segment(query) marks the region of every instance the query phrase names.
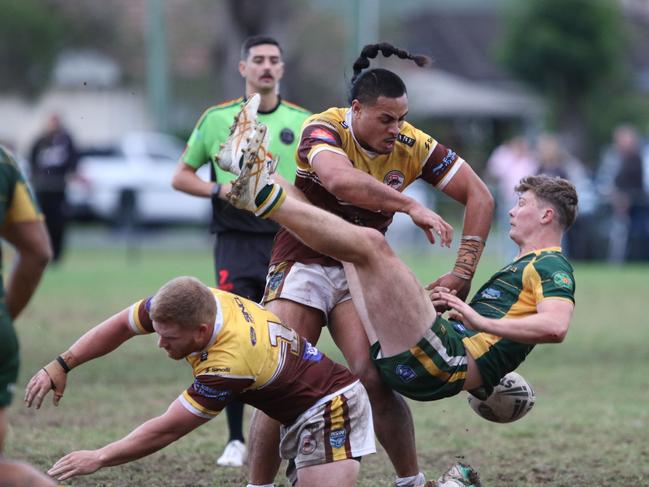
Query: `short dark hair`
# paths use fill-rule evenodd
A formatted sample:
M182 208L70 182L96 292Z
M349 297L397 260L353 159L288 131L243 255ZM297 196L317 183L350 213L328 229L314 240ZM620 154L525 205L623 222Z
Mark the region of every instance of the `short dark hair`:
M351 87L349 97L349 104L355 99L362 103L373 104L380 95L390 98L398 98L406 93L406 86L400 77L391 71L379 68L371 69L361 72L370 65L369 58L375 58L380 51L384 57L388 57L395 53L399 58L411 60L421 67L429 63L431 59L422 55L413 55L386 42L375 44L369 44L364 47L353 65L354 74L351 80Z
M277 46L281 54L283 51L281 46L278 41L274 38L269 36L255 35L247 38L243 43L241 47L241 59L243 60L247 59L251 48L260 45L266 45L268 44Z
M538 175L534 176L528 176L521 179L515 190L519 194L530 190L536 197L550 204L557 211L559 224L566 230L572 226L577 216L578 202L578 195L575 186L569 181L560 177L554 177L546 175Z

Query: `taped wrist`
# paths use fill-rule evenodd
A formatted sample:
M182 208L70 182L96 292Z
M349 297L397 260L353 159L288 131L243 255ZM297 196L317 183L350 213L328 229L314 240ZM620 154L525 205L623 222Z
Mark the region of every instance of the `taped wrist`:
M485 245L485 240L478 236L467 235L462 236L457 258L451 274L459 278L467 280L471 280L475 272L483 250Z

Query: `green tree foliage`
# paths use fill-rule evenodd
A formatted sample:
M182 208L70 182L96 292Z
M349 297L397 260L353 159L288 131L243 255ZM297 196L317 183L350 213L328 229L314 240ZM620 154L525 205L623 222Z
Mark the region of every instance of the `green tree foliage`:
M0 76L0 90L28 94L36 93L49 82L50 72L59 50L64 42L66 27L66 22L49 3L36 0L0 0L0 64L2 68L2 76Z
M625 45L617 3L609 0L529 0L517 4L510 13L503 51L503 59L507 67L522 80L546 94L565 97L580 96L588 92L619 69L619 61Z
M525 2L512 2L508 17L507 28L502 45L501 60L513 75L547 97L551 109L549 125L570 135L574 141L574 148L581 157L589 156L585 140L595 132L599 135L609 130L625 110L610 107L611 100L603 104L600 94L614 88L621 97L627 96L630 90L625 63L627 41L623 27L623 21L618 2L607 0L529 0ZM590 118L597 112L596 119Z

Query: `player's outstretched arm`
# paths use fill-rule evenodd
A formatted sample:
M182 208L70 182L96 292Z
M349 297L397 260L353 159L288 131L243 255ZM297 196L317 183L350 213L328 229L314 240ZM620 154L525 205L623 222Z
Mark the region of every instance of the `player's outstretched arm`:
M101 468L123 464L143 457L161 449L203 424L209 420L193 414L183 407L178 399L173 402L165 413L144 423L123 438L96 450L82 450L73 452L61 458L48 470L48 474L62 481L77 476L90 474Z
M475 330L488 333L522 343L532 344L551 343L559 343L563 341L567 333L575 305L570 300L551 298L545 299L537 304L537 313L525 317L493 319L481 316L466 303L457 297L447 293L440 293L441 299L445 301L449 307L461 315L456 318L461 320L466 326Z
M383 183L377 180L372 176L352 166L348 158L340 154L330 151L322 151L313 158L312 165L324 187L331 193L341 200L359 207L375 211L394 212L400 212L408 214L416 225L423 229L430 242L435 243L435 234L439 235L441 245L449 246L452 240L453 234L452 227L440 216L411 198Z
M438 286L447 287L456 291L457 295L463 299L467 297L471 286L471 282L485 245L493 217L494 201L490 191L469 165L464 163L456 174L444 189L444 193L465 206L464 223L457 258L453 270L445 274L427 286L428 291Z
M50 390L53 390L53 404L57 406L65 390L68 372L75 367L83 363L111 352L131 337L135 336L135 332L130 327L128 321L128 307L93 328L82 336L65 352L34 374L27 386L24 400L28 408L33 405L39 410L44 398Z

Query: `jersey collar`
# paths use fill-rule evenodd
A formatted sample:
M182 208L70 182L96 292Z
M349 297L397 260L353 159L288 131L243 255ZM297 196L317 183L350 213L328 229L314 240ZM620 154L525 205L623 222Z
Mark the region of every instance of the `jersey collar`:
M282 102L282 99L280 95L278 95L278 99L277 103L271 110L267 111L258 110L257 113L259 114L266 115L270 114L274 112L278 109ZM247 98L244 93L244 95L242 98L242 104L246 104Z
M198 355L205 351L209 350L216 342L219 334L223 326L223 320L222 305L215 294L214 297L216 304L216 315L214 323L213 332L211 337L207 345L202 350L195 352L191 353L190 356Z

